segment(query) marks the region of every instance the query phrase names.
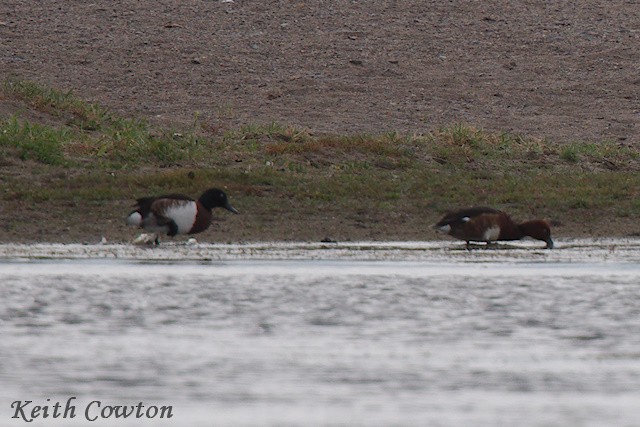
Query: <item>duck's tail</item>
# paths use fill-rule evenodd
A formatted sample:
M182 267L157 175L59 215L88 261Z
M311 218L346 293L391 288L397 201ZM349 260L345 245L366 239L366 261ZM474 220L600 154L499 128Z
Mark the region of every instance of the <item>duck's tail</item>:
M137 211L132 211L126 219L127 226L128 225L133 226L140 227L142 223L142 215Z

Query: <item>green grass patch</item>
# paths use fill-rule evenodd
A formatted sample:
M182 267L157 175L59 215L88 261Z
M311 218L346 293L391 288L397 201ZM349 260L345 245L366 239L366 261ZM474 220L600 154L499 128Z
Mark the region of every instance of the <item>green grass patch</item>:
M54 165L61 165L65 163L64 146L73 140L73 133L66 128L56 129L49 126L18 120L15 116L6 120L0 121L0 147L11 147L15 148L16 156L22 160L34 160L45 164Z
M111 117L107 110L97 105L85 102L76 97L71 91L63 91L43 86L36 83L22 80L9 79L4 82L3 89L6 94L15 98L23 101L33 108L37 110L51 114L57 117L65 117L68 124L88 131L93 130L98 130L102 127L104 123L109 121Z
M390 132L379 135L315 135L307 130L275 123L245 126L223 133L206 132L209 126L198 117L186 128L166 129L156 127L142 119L117 117L106 109L82 101L69 92L61 92L26 82L6 81L3 87L5 95L23 101L28 107L50 115L50 120L37 121L19 114L0 120L0 152L3 166L22 161L37 162L29 177L3 175L6 191L0 195L5 201L22 200L101 205L145 195L181 192L197 197L205 188L216 186L229 190L236 204L251 212L277 212L283 209L298 209L311 215L329 210L354 217L377 211L423 215L427 212L440 212L460 206L489 205L508 210L518 217L568 215L573 212L629 217L640 214L639 149L610 142L558 144L548 141L505 132L489 132L464 124L458 124L415 135Z

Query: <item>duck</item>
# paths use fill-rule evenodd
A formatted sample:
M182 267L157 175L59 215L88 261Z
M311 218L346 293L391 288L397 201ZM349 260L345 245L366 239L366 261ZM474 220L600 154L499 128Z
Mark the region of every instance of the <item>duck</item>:
M230 203L225 192L216 188L211 188L202 193L198 200L182 194L171 194L159 196L145 197L136 199L135 209L126 217L126 223L152 232L155 237L154 241L157 246L159 242L159 234L165 234L170 237L180 234L196 234L204 231L210 226L212 219L212 209L218 207L223 208L235 214L240 213Z
M476 206L469 208L452 211L445 214L433 227L438 231L449 235L455 238L466 241L467 245L471 242L489 242L519 240L528 236L546 243L545 248L551 249L555 246L551 236L550 225L544 220L536 219L520 223L515 223L507 213L493 208Z

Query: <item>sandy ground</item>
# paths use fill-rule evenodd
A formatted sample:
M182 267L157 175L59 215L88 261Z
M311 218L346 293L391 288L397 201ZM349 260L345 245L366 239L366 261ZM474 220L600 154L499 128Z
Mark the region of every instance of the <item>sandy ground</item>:
M315 133L378 133L392 130L421 133L460 121L489 130L511 131L558 142L612 140L622 144L640 144L640 8L635 1L544 2L380 1L373 2L231 1L192 0L176 1L98 1L88 2L3 0L0 9L0 78L16 77L67 90L84 99L104 105L121 114L144 117L158 124L191 123L196 115L209 128L223 130L242 125L276 121L303 127ZM310 234L311 223L292 224L287 234L246 230L226 235L222 240L300 239L318 240L330 234L339 239L411 239L420 219L402 219L377 232L337 222ZM97 241L103 233L118 241L136 233L122 228L118 217L98 231L94 222L68 225L61 220L47 228L45 211L31 213L40 230L31 234L7 233L0 241ZM559 231L566 235L631 235L638 232L634 218L605 220L586 230L577 223ZM0 117L16 113L21 107L0 96ZM220 230L237 228L231 219L223 220ZM423 232L419 239L437 237ZM120 206L124 214L130 204Z
M133 114L169 122L190 122L197 112L214 126L231 127L241 124L277 121L305 127L315 131L336 133L400 131L419 132L451 123L466 122L491 130L509 130L558 141L611 139L632 143L639 143L640 96L640 9L636 1L503 2L421 1L332 2L234 1L189 0L177 1L97 1L89 2L4 0L0 8L0 76L15 76L74 91L80 97L103 104L127 115Z

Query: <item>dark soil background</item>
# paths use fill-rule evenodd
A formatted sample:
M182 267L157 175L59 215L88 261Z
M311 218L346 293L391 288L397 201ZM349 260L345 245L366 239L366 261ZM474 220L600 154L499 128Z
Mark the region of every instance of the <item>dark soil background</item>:
M124 115L138 115L160 121L188 123L198 111L203 119L223 127L275 121L330 133L423 132L435 127L462 122L493 130L507 130L560 142L614 140L639 143L640 97L640 1L467 2L463 1L244 1L225 2L208 0L152 1L31 1L3 0L0 15L0 74L31 80L60 89L71 89L78 97L107 106Z
M614 140L622 144L640 144L640 1L525 1L515 2L417 1L222 1L200 0L162 1L39 1L3 0L0 5L0 78L15 77L75 93L78 97L107 107L124 116L140 116L162 125L188 125L198 116L201 123L220 130L275 121L302 127L316 133L347 134L395 131L420 133L459 122L489 130L510 131L557 142ZM0 116L12 115L20 106L0 97Z

